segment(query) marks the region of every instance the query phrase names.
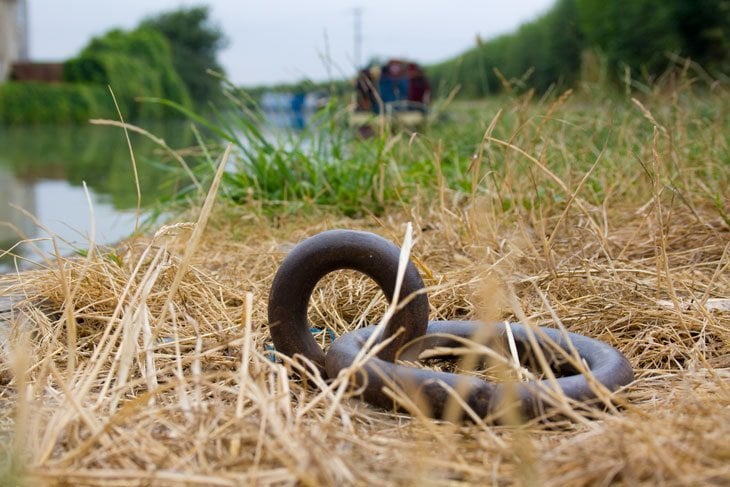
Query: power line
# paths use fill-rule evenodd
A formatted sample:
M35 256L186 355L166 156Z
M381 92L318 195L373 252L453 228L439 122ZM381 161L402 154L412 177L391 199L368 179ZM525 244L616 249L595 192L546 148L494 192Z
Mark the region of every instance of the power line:
M353 7L354 33L354 48L353 59L356 67L358 70L361 66L362 60L362 17L363 7Z

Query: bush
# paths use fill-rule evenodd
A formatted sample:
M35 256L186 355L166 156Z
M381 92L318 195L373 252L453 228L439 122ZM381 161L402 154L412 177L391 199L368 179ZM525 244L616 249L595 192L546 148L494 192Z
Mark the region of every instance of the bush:
M84 122L91 118L114 116L115 112L111 98L107 90L103 86L99 85L63 83L59 84L29 83L7 83L0 85L0 123L7 124L74 123Z

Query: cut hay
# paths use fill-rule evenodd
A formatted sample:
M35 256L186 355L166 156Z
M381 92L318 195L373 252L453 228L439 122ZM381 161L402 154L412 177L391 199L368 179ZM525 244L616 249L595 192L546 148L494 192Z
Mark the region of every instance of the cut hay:
M427 214L430 228L417 230L413 254L430 286L433 317L473 317L478 269L497 264L502 278L510 280L530 321L551 326L553 311L569 330L605 340L630 357L638 379L619 396L620 413L578 409L583 422L526 423L519 427L443 424L374 409L359 401L338 396L336 384L316 389L286 375L298 364L272 362L265 312L268 287L283 253L280 246L329 227L368 228L397 241L407 215L394 214L380 226L364 221L297 222L298 231L255 232L240 242L225 241L226 226L208 232L171 301L169 295L190 237L186 228L130 244L121 266L107 259L63 260L60 272L27 273L10 289L27 294L27 302L13 323L9 354L3 363L5 435L23 430L25 440L16 454L30 480L79 484L131 483L229 485L244 483L441 483L451 480L477 483L530 482L558 485L622 482L717 483L730 478L728 440L730 430L730 315L699 306L661 306L668 278L681 301L710 299L729 286L728 228L678 213L666 236L670 274L662 273L644 242L654 242L644 214L637 213L599 241L556 238L552 257L557 264L550 272L536 242L523 244L519 235L470 235L468 213L453 209L461 218L442 217L438 210ZM372 322L385 306L374 306L371 319L358 319L358 310L367 309L373 286L355 274L329 279L314 296L312 322L326 324ZM63 288L79 286L73 307L78 336L75 371L67 370ZM692 251L683 245L689 237L703 244ZM21 398L16 385L22 375L26 384ZM19 362L28 368L18 376ZM167 305L166 320L158 321Z

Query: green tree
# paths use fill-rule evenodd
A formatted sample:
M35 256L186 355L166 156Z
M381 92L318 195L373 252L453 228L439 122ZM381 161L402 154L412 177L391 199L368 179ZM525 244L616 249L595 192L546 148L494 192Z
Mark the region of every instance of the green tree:
M516 32L500 36L486 42L479 42L477 46L454 59L428 67L428 73L434 85L443 92L458 84L462 95L468 97L479 97L500 91L502 83L495 74L495 68L508 80L520 80L528 74L523 87L519 82L512 87L520 89L535 88L539 91L544 91L554 84L569 86L574 83L580 70L581 51L584 47L584 38L579 26L576 0L558 0L548 13L533 21L522 25Z
M221 29L210 21L208 6L194 6L184 8L150 17L143 21L142 26L155 29L168 39L171 47L173 63L175 69L182 79L193 99L200 103L214 100L220 96L222 91L219 79L207 73L208 69L223 73L223 69L217 59L218 52L227 45L228 41Z
M730 66L730 0L676 0L676 13L678 20L678 29L684 39L685 53L694 60L699 62L710 69L727 70Z
M539 72L537 73L538 89L545 89L551 84L557 82L570 86L574 84L580 72L581 60L581 53L585 45L584 35L580 30L576 0L558 0L552 9L540 20L544 25L546 32Z
M683 45L682 37L679 33L675 2L668 2L664 0L615 0L608 2L597 0L579 0L578 4L581 26L589 44L600 47L605 54L610 65L616 68L627 65L634 69L644 68L650 73L661 73L668 65L667 52L681 53Z

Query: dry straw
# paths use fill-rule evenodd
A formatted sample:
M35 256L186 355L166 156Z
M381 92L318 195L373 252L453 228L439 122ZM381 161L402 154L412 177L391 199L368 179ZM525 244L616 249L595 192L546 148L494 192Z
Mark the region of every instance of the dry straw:
M664 130L650 131L638 153L647 171L629 182L621 205L606 197L601 204L591 203L584 189L590 174L609 178L615 168L602 169L600 155L587 173L572 177L549 167L543 151L568 151L559 131L541 142L547 150L530 144L530 135L504 140L492 134L494 122L473 165L484 168L492 156L530 165L529 174L540 184L552 183L563 198L505 212L500 196L531 190L514 172L490 193L456 194L441 184L439 201L390 210L384 217L356 220L327 215L289 217L274 228L266 218L246 215L246 209L213 210L217 178L194 224L171 224L151 238L133 240L117 263L96 252L84 260L57 257L57 266L5 279L4 294L25 296L3 333L0 417L6 457L5 474L35 484L108 485L239 485L248 484L361 485L467 484L598 485L611 484L728 485L730 473L730 313L713 304L730 298L730 229L718 209L700 196L702 180L687 176L683 202L668 191L669 160L685 171L680 157L688 141L667 139L685 122L653 112L651 99L642 101L636 119L662 120ZM348 385L352 370L327 383L313 365L279 356L271 349L265 314L268 288L285 251L304 237L336 226L369 230L401 243L408 222L412 222L412 255L429 287L432 318L519 319L533 325L560 327L608 342L626 354L636 371L635 382L594 408L558 397L550 421L512 418L507 425L438 423L419 416L375 409L356 399ZM371 282L355 273L341 272L324 280L314 292L310 320L338 333L379 320L388 307ZM495 369L471 370L478 363L465 359L454 365L437 361L429 365L494 378ZM540 369L515 371L510 351L481 350L500 358L507 374L540 374ZM415 411L408 399L390 391L407 409ZM480 350L465 342L465 356ZM533 127L547 130L539 118ZM327 332L317 336L326 345Z

